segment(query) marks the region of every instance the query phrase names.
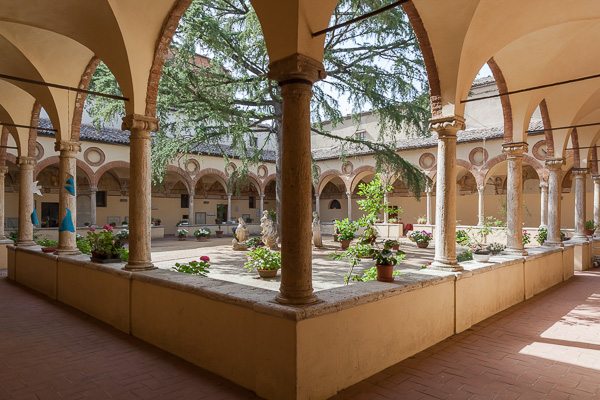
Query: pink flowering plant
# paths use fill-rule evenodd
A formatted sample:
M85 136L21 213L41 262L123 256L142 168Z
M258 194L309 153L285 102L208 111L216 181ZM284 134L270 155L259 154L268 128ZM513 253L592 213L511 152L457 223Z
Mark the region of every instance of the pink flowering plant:
M87 233L87 239L90 245L90 249L93 257L106 257L120 255L122 251L123 246L119 238L112 234L113 228L109 225L105 225L101 231L97 231L94 227L90 227Z
M201 256L199 261L197 260L190 261L189 263L176 263L172 270L179 272L184 273L206 277L209 272L210 263L209 265L210 258L207 256Z
M412 231L408 234L408 238L412 241L416 243L427 243L431 241L432 239L432 234L423 230L424 231Z

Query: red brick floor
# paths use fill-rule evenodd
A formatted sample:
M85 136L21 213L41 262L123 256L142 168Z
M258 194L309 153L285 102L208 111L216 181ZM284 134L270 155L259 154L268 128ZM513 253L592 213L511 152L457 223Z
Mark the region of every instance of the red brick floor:
M577 274L572 280L505 311L475 326L468 331L452 337L341 392L335 399L600 399L600 272L591 271ZM5 272L0 272L0 399L141 399L235 399L256 398L251 392L67 307L7 281Z

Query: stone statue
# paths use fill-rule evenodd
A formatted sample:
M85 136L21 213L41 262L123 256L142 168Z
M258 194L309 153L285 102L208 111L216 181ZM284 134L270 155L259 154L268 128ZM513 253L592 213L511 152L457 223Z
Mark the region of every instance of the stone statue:
M274 250L278 249L277 240L277 236L275 228L273 222L268 213L268 211L263 211L263 217L261 218L262 236L261 240L270 250Z
M240 217L238 220L239 223L237 227L235 232L238 242L242 243L243 242L247 241L249 238L249 230L244 220Z
M248 248L245 242L238 242L236 238L235 237L232 241L232 244L233 250L237 250L240 251L247 250Z
M313 242L314 246L318 248L323 247L322 239L320 229L320 218L317 212L313 212L312 230L313 238Z

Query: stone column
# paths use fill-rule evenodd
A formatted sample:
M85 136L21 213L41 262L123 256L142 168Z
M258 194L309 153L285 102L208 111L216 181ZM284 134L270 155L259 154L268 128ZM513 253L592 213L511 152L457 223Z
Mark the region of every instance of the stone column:
M522 171L522 154L527 151L528 147L526 143L510 144L503 144L503 152L507 154L508 165L507 168L507 187L506 204L507 226L507 246L505 252L510 254L521 255L527 255L522 242L523 233L523 214Z
M317 297L313 294L312 281L312 197L312 184L310 100L312 96L312 84L325 77L325 70L322 63L300 54L295 54L270 64L269 77L279 82L283 104L281 170L281 241L282 271L280 292L276 299L279 303L290 304L308 304L317 301Z
M122 130L130 130L130 159L129 232L129 262L123 269L133 271L139 271L155 269L151 261L151 131L158 130L158 119L136 114L132 114L123 118Z
M585 214L586 202L586 177L589 172L588 168L572 168L572 174L574 178L575 196L575 232L572 240L587 242L588 238L585 231L586 213Z
M427 221L427 225L433 225L434 219L434 210L435 204L432 197L433 193L433 188L429 186L426 188L427 204L427 216L426 214Z
M91 226L96 225L97 221L96 211L97 205L96 192L97 194L98 188L96 187L90 187L90 224Z
M3 165L4 166L0 166L0 244L7 241L5 234L5 176L8 171L8 167ZM12 242L9 239L8 242Z
M263 213L264 209L264 201L265 195L263 194L260 195L260 200L259 219L262 218Z
M34 157L29 157L21 156L18 158L19 168L19 209L18 232L18 237L17 246L31 246L35 245L33 238L33 225L31 219L31 215L33 211L33 198L32 187L34 171L36 160Z
M455 241L456 233L456 151L457 131L465 128L464 118L456 116L431 120L430 129L438 133L437 177L436 192L436 213L435 256L431 268L452 271L459 271L464 269L456 261L456 245Z
M547 228L548 220L548 183L542 181L539 186L541 195L540 198L541 203L540 206L540 224L539 228Z
M388 217L387 206L384 210L383 215L383 223L387 224L388 222ZM388 202L387 193L388 192L384 193L384 204L386 204L386 206Z
M600 175L593 175L592 178L594 186L594 202L593 206L594 210L594 221L596 228L594 233L594 237L600 235Z
M59 244L55 254L59 255L78 254L80 253L76 245L76 217L77 213L76 208L77 204L76 197L76 154L80 149L80 144L76 141L61 141L55 143L55 151L59 151Z
M189 219L188 217L189 225L195 224L194 205L194 199L195 193L193 190L189 191L189 198L188 213Z
M227 224L229 224L231 220L231 216L232 200L232 195L231 193L227 193L228 202L227 213Z
M480 227L484 225L484 192L485 186L482 185L477 187L478 195L478 222L477 226L481 226Z
M321 215L320 208L320 198L319 194L315 194L316 203L315 206L315 210L319 215L319 216Z
M347 198L348 216L348 220L351 221L352 221L352 193L350 192L346 192Z
M544 244L545 245L559 247L563 247L564 245L561 240L560 233L561 207L561 192L562 166L564 163L564 159L546 159L546 166L549 171L548 190L548 206L547 239Z

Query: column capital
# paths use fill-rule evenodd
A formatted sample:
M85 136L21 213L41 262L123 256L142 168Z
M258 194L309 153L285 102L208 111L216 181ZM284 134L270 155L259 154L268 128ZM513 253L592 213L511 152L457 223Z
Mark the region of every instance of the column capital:
M561 170L563 165L565 164L565 160L562 158L548 158L550 159L546 159L545 164L547 169L552 170Z
M592 175L591 177L593 181L600 181L600 175Z
M477 186L477 189L478 193L483 194L483 193L485 189L485 185L481 185Z
M231 198L233 195L232 193L227 193L227 197Z
M442 118L430 119L429 130L437 133L439 138L442 138L450 136L456 137L456 133L460 130L464 130L466 126L464 117L459 116L451 116Z
M96 187L89 187L89 191L92 192L97 192L98 190L98 188Z
M352 194L352 192L346 192L347 197L350 198Z
M55 142L55 151L60 151L62 156L63 151L64 152L68 152L75 153L81 151L81 147L79 142L77 141L70 141L63 140Z
M310 57L297 53L273 62L269 64L269 68L268 77L276 81L281 85L292 83L304 83L312 85L314 83L325 78L326 74L325 68L322 63Z
M315 198L319 198L319 196L320 198L319 193L316 193L314 194Z
M547 182L540 182L539 186L541 190L545 189L548 189L549 186Z
M5 175L8 171L8 167L6 166L0 166L0 175Z
M194 190L190 190L188 194L190 196L195 196L195 192Z
M528 144L523 142L521 143L508 143L502 144L502 152L507 154L508 158L521 158L523 154L528 151Z
M137 114L131 114L122 118L122 125L121 129L130 131L133 135L134 131L148 132L148 137L150 131L154 131L158 130L158 124L159 120L156 118L146 116Z
M590 169L588 168L573 168L572 171L572 175L577 178L585 178L590 171Z
M34 157L19 156L18 158L18 162L19 166L28 166L32 167L35 166L36 162L36 158Z

